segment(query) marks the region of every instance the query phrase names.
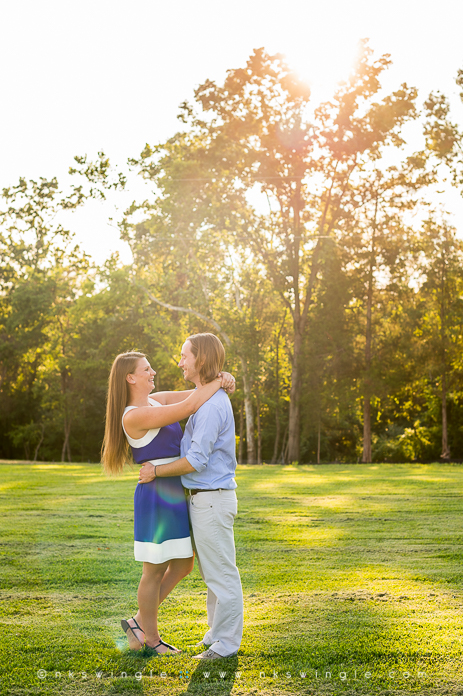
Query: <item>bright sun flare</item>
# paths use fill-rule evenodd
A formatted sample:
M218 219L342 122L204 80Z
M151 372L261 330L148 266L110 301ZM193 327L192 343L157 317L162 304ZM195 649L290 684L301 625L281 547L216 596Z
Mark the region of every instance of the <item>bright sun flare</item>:
M338 83L347 80L354 66L358 53L359 47L356 41L340 41L335 45L326 46L313 44L304 50L297 49L287 52L286 56L289 66L294 69L301 79L311 87L314 98L318 97L322 99L329 98L335 90Z

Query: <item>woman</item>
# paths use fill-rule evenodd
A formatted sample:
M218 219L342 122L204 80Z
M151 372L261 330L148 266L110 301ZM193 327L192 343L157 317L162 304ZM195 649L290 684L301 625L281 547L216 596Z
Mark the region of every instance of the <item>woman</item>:
M128 458L128 447L131 446L133 458L138 465L153 460L157 467L180 458L180 442L183 434L178 421L191 415L223 386L231 392L234 388L234 379L226 372L212 382L196 389L179 392L163 392L150 396L153 389L155 372L143 353L131 351L117 356L111 369L108 391L105 434L102 451L102 459L106 472L113 474L120 473ZM180 477L156 478L145 484L138 483L134 495L135 560L143 562L143 571L138 590L138 612L133 619L120 621L132 650L138 650L144 647L157 654L176 654L180 651L161 640L157 624L158 606L182 578L191 572L194 559L190 536L187 507Z

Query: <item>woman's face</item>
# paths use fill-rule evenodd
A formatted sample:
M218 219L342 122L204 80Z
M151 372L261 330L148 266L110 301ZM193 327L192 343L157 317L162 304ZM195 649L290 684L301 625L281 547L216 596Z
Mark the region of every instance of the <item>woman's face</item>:
M151 367L147 359L145 358L139 358L135 371L127 376L127 381L132 384L138 387L145 387L149 394L154 388L154 377L156 373Z

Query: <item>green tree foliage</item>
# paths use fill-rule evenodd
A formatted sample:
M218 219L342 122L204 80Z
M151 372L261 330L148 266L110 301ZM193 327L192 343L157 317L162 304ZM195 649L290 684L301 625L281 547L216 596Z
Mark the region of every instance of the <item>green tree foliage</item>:
M393 94L379 98L380 76L389 63L387 56L375 61L370 50L364 43L355 69L347 82L339 88L332 101L318 106L308 118L310 91L294 75L280 56L270 56L263 49L255 50L244 69L230 70L222 87L208 80L195 91L196 107L183 105L182 119L189 127L189 138L201 143L203 171L205 163L208 172L200 174L193 164L191 177L219 183L227 210L243 189L259 188L269 202L269 213L256 214L234 230L234 246L245 249L259 265L287 308L292 322L290 341L291 367L288 446L288 461L298 461L300 452L301 389L305 372L302 357L303 343L321 264L323 245L337 231L352 179L360 180L369 163L378 160L387 146L399 147L403 142L399 131L404 123L415 116L416 91L404 85Z
M438 223L432 218L425 222L420 240L421 252L421 267L423 278L418 307L418 320L417 333L420 338L417 353L421 358L421 363L426 381L422 389L427 398L427 406L434 422L434 433L441 433L441 459L448 459L451 454L451 441L461 446L460 428L453 426L449 433L449 410L453 408L458 412L459 397L456 388L461 379L460 364L463 318L463 244L456 236L456 231L446 223Z
M87 263L84 255L81 259L77 248L67 254L71 234L55 221L59 211L74 208L82 203L81 187L74 187L68 196L62 195L56 179L27 182L22 178L16 186L3 190L4 209L0 213L2 228L0 239L2 266L0 293L0 365L2 402L0 407L4 434L11 434L12 442L17 446L22 441L26 455L35 454L43 439L45 425L39 414L42 394L37 385L44 364L48 359L48 332L58 318L57 305L66 300L62 296L59 277L66 267L76 261Z
M376 59L364 41L351 76L326 103L313 105L308 87L300 82L281 56L256 49L243 68L229 70L223 84L207 81L196 89L194 103L180 106L181 129L165 143L145 147L140 156L129 161L131 171L149 180L153 193L148 201L135 201L119 222L122 237L132 246L133 263L124 267L115 255L97 269L59 222L61 213L123 189L131 172L115 171L105 153L99 152L95 160L77 156L70 171L76 183L64 192L55 180L24 181L3 191L0 209L0 456L7 458L97 460L103 434L106 385L110 366L117 353L134 348L146 352L156 372L157 389L181 389L185 386L177 364L184 337L199 331L216 331L227 347L227 368L237 376L238 390L232 401L237 424L237 451L241 461L388 461L463 458L461 423L463 398L462 329L462 249L456 232L441 213L430 214L429 194L438 195L444 181L462 190L462 134L444 94L430 94L419 114L416 90L405 85L386 95L380 81L391 60L386 55ZM410 154L404 126L422 119L423 150Z

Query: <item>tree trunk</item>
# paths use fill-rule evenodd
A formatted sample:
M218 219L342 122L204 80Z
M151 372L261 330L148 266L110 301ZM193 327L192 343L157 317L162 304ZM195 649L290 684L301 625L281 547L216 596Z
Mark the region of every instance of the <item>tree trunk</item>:
M448 444L448 437L447 414L447 405L446 401L447 391L446 378L446 374L447 373L443 372L442 377L442 450L441 459L450 459L450 452Z
M257 395L256 393L257 399L257 438L257 464L260 465L262 464L261 449L261 431L260 408L260 401L259 388L257 388Z
M61 455L61 461L64 462L65 460L66 452L69 457L69 447L70 425L70 420L68 412L67 401L67 381L68 375L66 369L61 370L61 390L63 398L63 407L64 429L64 437ZM63 345L63 356L65 352Z
M66 413L65 415L64 428L64 439L61 456L61 461L64 462L67 453L68 461L71 462L71 455L69 441L71 430L71 420Z
M278 451L280 438L280 432L281 428L280 421L278 403L276 407L275 420L275 438L273 455L271 460L272 464L276 463L278 455Z
M41 436L39 441L36 447L34 454L33 461L37 461L37 458L39 450L44 438L44 431L45 427L42 423L41 428Z
M442 376L441 380L442 384L442 448L441 459L450 459L450 452L448 444L447 404L447 345L446 322L446 260L444 252L442 258L441 291L441 302L440 311L441 333L442 359Z
M363 451L362 462L367 463L371 462L372 457L371 446L371 401L369 392L365 392L364 395L363 422Z
M300 454L300 404L301 382L302 372L301 368L302 346L302 337L299 331L295 335L291 377L289 420L288 450L286 461L288 463L299 462Z
M368 283L367 296L366 321L365 350L365 367L363 417L363 451L362 462L367 463L371 462L372 458L371 439L371 365L372 343L372 315L373 293L373 281L375 262L375 244L376 226L378 203L378 197L376 197L372 236Z
M280 428L281 430L280 421L279 394L279 342L286 318L286 310L285 312L283 321L276 339L276 371L275 404L275 439L272 463L276 463L278 455L279 442L280 438Z
M280 455L280 461L282 464L286 463L287 459L287 453L288 449L287 444L287 439L289 428L287 425L283 437L281 454Z
M371 462L372 458L371 441L371 352L372 330L372 306L373 290L372 286L373 274L373 260L370 261L370 272L368 284L367 309L367 313L365 345L365 366L363 412L363 447L362 462L367 463Z
M294 308L292 314L294 333L294 343L292 361L289 420L289 431L286 462L299 462L300 456L300 403L301 385L303 373L302 357L303 347L303 334L307 324L309 308L312 301L312 295L318 271L321 251L321 237L319 238L314 251L305 298L302 302L299 293L299 269L300 261L299 257L300 247L300 221L299 217L300 205L300 185L298 185L294 210L295 234L294 240L293 271Z
M243 372L243 383L244 399L246 422L246 433L247 455L247 464L255 464L255 454L254 431L254 419L252 399L252 393L250 379L248 373L247 365L244 359L240 357L241 364Z
M318 428L318 433L317 452L317 464L320 464L320 460L321 442L321 420L319 417Z
M240 408L239 432L239 437L238 460L238 464L242 465L243 461L243 450L244 432L244 428L243 405L241 405Z

